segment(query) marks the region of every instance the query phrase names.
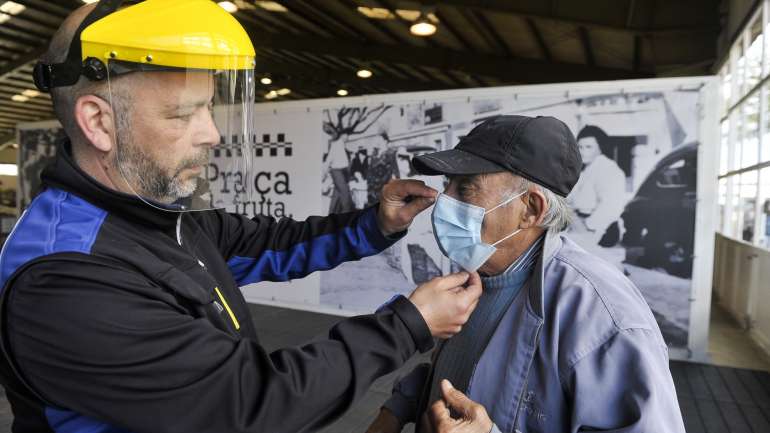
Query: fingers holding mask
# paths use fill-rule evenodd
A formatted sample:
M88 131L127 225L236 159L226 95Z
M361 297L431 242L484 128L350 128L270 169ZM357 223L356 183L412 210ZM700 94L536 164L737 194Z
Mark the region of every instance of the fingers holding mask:
M433 336L441 338L448 338L460 332L461 328L467 321L476 305L481 294L481 285L479 276L475 273L460 272L442 277L435 278L417 288L409 298L419 310L429 327Z
M379 215L381 228L385 234L393 234L404 230L409 227L415 216L429 207L435 202L438 192L434 189L427 186L422 181L408 180L392 180L384 186L381 195Z

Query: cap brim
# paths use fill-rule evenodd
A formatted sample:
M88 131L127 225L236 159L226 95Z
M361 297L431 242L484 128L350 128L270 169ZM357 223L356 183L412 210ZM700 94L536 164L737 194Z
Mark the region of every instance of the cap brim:
M419 173L425 175L471 175L488 173L503 172L508 170L493 162L470 153L456 149L452 149L434 153L421 155L412 159L413 168Z

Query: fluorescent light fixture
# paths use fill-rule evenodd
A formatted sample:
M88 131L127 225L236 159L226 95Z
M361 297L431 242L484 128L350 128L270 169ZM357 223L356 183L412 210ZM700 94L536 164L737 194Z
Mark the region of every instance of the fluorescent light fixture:
M36 97L40 95L40 92L36 90L31 89L27 89L22 92L22 95L27 97L32 98Z
M272 80L270 77L264 77L259 81L264 85L268 85L272 84L273 81Z
M264 95L265 99L274 99L278 97L278 93L274 90L272 90L270 91Z
M238 11L238 7L235 3L228 1L219 1L218 4L221 7L226 11L230 13L234 13Z
M100 0L80 0L84 3L89 4L95 3Z
M276 91L279 96L284 96L290 94L291 92L291 90L287 88L282 88Z
M336 92L338 96L342 96L343 97L348 95L350 93L345 89L340 89Z
M4 13L0 13L0 24L1 24L11 19L11 16L9 15Z
M11 97L12 100L16 102L27 102L29 99L29 97L20 94L16 94Z
M0 164L0 175L7 176L17 176L18 174L18 166L15 164L8 164L2 163L4 164Z
M273 12L279 12L283 13L288 12L288 9L279 3L272 1L259 1L259 0L254 3L258 6L268 11Z
M0 7L0 12L12 15L16 15L22 12L26 9L26 6L20 4L12 1L5 1Z
M362 68L358 70L356 74L359 78L363 78L364 79L369 78L373 75L372 71L366 68Z

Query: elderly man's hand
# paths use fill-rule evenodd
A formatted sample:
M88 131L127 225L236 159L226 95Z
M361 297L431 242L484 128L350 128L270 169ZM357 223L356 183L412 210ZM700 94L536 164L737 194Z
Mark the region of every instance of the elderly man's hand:
M437 277L421 285L410 295L409 299L419 310L434 337L446 339L460 332L466 322L477 305L482 292L482 286L480 276L476 273L461 272L441 277Z
M443 399L438 401L430 408L429 419L435 433L490 433L494 425L483 406L473 401L457 389L453 388L449 381L443 380L441 384ZM450 414L450 407L455 413L460 414L460 418L452 418Z
M381 194L378 221L382 233L387 236L400 232L407 229L416 215L429 207L436 201L437 191L427 186L422 181L412 180L390 180L383 188Z

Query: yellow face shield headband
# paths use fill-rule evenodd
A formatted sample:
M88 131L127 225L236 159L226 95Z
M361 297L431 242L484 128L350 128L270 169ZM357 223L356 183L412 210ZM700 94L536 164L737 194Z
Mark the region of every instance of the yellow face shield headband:
M49 92L52 88L74 85L82 75L93 81L106 80L108 73L107 68L116 65L134 64L133 66L109 71L114 76L123 71L184 70L252 70L255 63L255 52L249 36L234 17L209 0L148 0L119 10L123 0L101 0L75 32L66 61L56 64L46 64L39 62L35 67L33 74L36 86L42 91Z

